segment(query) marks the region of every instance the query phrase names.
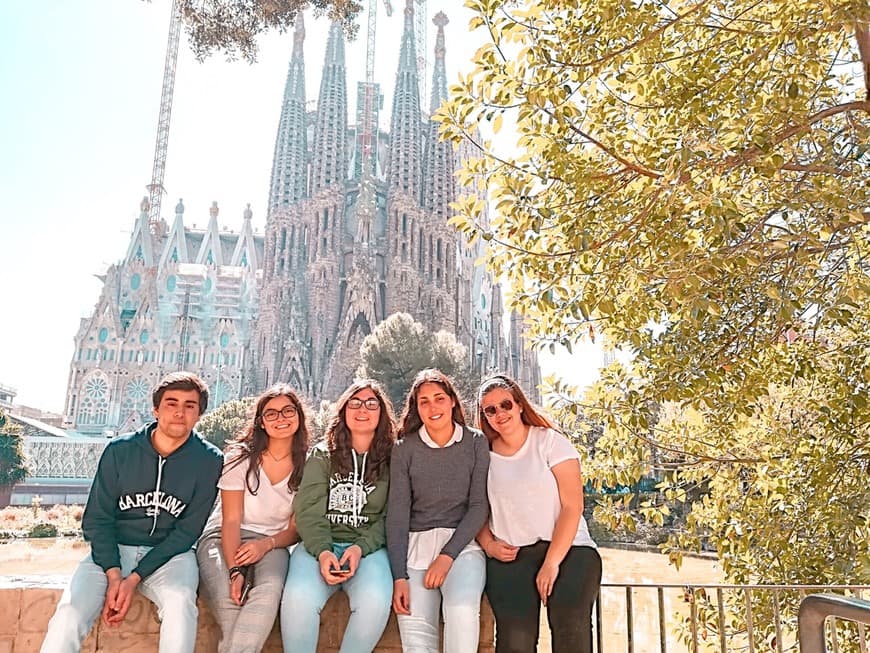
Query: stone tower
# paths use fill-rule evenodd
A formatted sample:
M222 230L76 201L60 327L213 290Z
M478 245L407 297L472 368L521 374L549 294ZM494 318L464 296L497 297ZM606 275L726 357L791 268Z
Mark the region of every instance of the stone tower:
M362 111L356 111L357 125L349 125L344 40L340 26L330 28L316 111L305 114L303 27L297 24L275 149L267 222L259 318L254 333L250 377L255 391L277 381L288 381L313 398L334 399L346 386L359 364L359 345L378 323L393 312L408 312L432 331L449 330L469 349L470 363L480 370L494 367L508 357L500 323L500 302L491 299L498 289L473 262L479 252L468 252L458 233L446 223L458 191L453 174L458 160L450 144L439 142L437 124L421 111L414 25L414 1L406 0L401 46L396 73L389 134L375 129L371 165L364 165L360 135ZM430 115L446 97L445 38L446 15L439 13L434 22L438 26Z
M540 375L534 353L522 350L523 328L516 315L511 317L510 342L504 336L506 326L499 287L476 261L482 253L480 242L469 249L460 235L446 224L457 193L481 191L457 186L453 170L475 152L469 142L455 151L437 138L437 124L421 111L414 25L414 0L406 0L403 31L388 133L378 130L376 101L370 131L361 131L363 111L356 109L357 124L349 124L344 35L337 24L331 28L326 46L316 111L307 111L304 50L305 30L301 15L296 25L275 144L264 237L253 233L251 207L245 210L239 232L219 228L217 202L210 208L206 229L185 226L184 206L179 200L172 225L150 226L148 200L143 202L125 257L103 275L103 288L92 315L81 322L70 367L65 417L82 434L110 434L130 430L151 419L150 391L163 374L183 368L197 373L208 382L211 392L210 409L230 399L249 395L277 381L288 382L312 399L335 399L358 368L361 341L391 312L405 311L432 330L450 330L467 349L471 368L476 377L495 370L512 372L530 390ZM445 39L446 15L439 12L429 116L446 96ZM363 157L361 134L371 135L372 156Z

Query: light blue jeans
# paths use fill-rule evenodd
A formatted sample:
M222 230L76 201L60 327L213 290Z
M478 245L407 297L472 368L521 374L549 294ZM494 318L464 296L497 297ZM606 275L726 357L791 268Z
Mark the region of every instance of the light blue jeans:
M354 576L339 585L328 585L321 576L319 563L300 543L291 555L289 569L282 599L280 617L284 653L315 653L319 635L320 613L330 596L341 588L347 593L350 605L350 616L342 641L340 653L371 653L382 635L390 613L392 598L392 578L386 549L381 548L363 557ZM332 550L339 559L349 544L335 544Z
M138 590L156 605L161 623L159 643L159 653L193 653L195 645L198 613L196 603L199 575L194 551L190 550L173 557L138 585ZM85 638L103 609L108 581L103 569L93 562L90 553L78 566L49 623L47 633L41 648L41 653L78 653ZM152 547L119 545L122 577L128 576Z
M410 615L397 615L403 653L440 653L440 626L439 617L443 612L444 630L444 640L443 653L477 653L479 640L479 619L481 599L485 583L485 556L481 550L473 549L461 553L455 560L441 588L428 590L424 585L425 570L409 569Z

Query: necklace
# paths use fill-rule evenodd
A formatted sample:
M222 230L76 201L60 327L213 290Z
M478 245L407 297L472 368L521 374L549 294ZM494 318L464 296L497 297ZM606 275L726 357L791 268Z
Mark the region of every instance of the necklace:
M269 449L268 448L264 450L275 462L279 462L290 457L290 456L292 452L289 452L283 456L279 457L275 457Z

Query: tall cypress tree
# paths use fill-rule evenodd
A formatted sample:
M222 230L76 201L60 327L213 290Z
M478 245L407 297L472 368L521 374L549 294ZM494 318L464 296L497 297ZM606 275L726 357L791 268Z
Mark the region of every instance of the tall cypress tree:
M8 418L4 411L0 408L0 507L8 505L12 487L16 483L24 479L27 473L27 467L23 447L23 439L20 433L20 428Z

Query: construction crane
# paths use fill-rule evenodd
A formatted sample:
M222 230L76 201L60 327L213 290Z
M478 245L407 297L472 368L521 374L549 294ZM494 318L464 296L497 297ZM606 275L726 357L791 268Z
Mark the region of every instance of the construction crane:
M177 5L177 0L172 0L170 24L165 58L163 80L151 180L147 187L149 194L149 225L151 233L156 236L161 234L160 212L162 196L165 191L163 185L168 145L170 120L181 26L181 20Z
M362 164L361 168L363 177L375 171L373 158L375 155L374 151L379 127L374 123L375 103L378 99L376 86L374 81L375 43L377 20L377 0L368 0L368 17L366 47L366 75L364 87L362 123L358 126L360 133L359 139L362 157ZM390 0L383 0L388 18L393 10Z

